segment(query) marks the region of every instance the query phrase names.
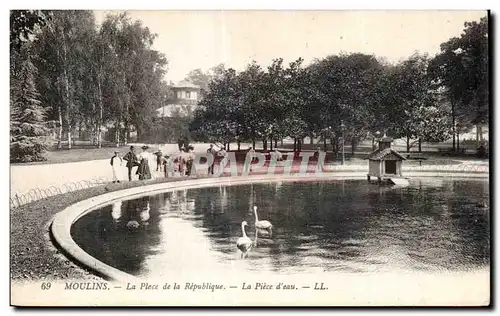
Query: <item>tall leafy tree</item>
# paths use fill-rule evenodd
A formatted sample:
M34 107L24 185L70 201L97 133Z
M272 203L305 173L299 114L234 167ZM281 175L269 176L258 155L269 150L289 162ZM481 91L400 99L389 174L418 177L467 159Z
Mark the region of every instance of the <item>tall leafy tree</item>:
M41 106L40 97L36 89L34 77L36 73L36 69L27 52L26 57L20 66L20 71L12 78L11 87L11 140L10 145L12 162L27 162L45 160L43 154L46 149L47 143L47 136L49 132L45 122L45 109Z
M479 131L478 135L482 136L481 126L489 121L489 87L488 58L489 54L488 39L488 17L482 17L479 22L475 21L464 23L464 30L460 37L453 37L441 45L441 51L432 61L431 68L434 78L445 90L451 105L451 114L453 123L453 148L455 148L455 138L458 132L457 125L464 126L474 123Z

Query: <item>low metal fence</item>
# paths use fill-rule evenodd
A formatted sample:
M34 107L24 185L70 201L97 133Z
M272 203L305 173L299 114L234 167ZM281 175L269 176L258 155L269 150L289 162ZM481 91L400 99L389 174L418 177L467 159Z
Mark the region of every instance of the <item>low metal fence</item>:
M10 208L16 208L22 205L53 196L55 195L62 194L93 187L105 184L109 182L109 180L103 177L94 179L77 181L66 183L60 186L53 186L44 189L40 188L34 188L24 194L16 194L10 198Z

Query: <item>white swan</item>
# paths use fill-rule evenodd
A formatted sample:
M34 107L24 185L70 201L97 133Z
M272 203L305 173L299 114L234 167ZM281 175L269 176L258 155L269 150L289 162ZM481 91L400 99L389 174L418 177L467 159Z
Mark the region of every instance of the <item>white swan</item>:
M243 236L238 239L236 244L238 249L242 252L241 257L243 259L248 251L252 248L253 243L251 239L247 237L245 230L245 226L249 225L244 220L241 224L242 234Z
M254 206L255 223L255 227L259 229L265 229L269 230L272 229L273 226L269 221L265 220L260 220L259 222L257 211L257 206Z

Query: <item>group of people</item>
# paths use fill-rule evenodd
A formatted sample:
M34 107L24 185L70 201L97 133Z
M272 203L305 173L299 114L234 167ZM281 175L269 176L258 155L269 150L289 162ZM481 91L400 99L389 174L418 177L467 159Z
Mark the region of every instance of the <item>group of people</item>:
M125 161L125 166L128 171L128 180L132 181L134 177L133 169L137 168L135 174L139 180L148 180L153 178L151 170L154 168L154 162L156 162L156 171L163 172L165 177L171 177L177 174L181 176L191 176L193 169L193 165L195 156L194 152L194 148L192 145L188 145L181 147L180 152L174 155L163 154L160 148L153 154L147 151L149 147L145 145L141 147L142 151L141 153L137 154L134 146L130 146L130 150L123 158L119 156L120 151L115 151L110 163L112 168L113 178L112 183L120 183L121 166L123 166L123 161Z
M122 159L119 155L120 151L115 151L113 156L110 162L112 168L113 178L113 183L119 183L120 179L121 169L119 168L123 166L123 160L126 161L125 167L127 168L128 172L128 177L129 181L132 181L133 174L132 171L133 168L137 167L136 174L140 180L147 180L152 178L150 163L151 155L147 152L148 146L141 146L142 152L137 154L134 146L131 146L129 151Z
M142 150L138 155L134 146L130 146L130 149L123 158L119 156L119 151L115 151L110 163L112 168L113 176L112 183L119 183L123 162L125 160L125 166L128 171L128 180L132 181L134 177L133 169L137 168L135 174L139 180L148 180L153 178L151 170L153 170L156 161L156 171L163 172L165 177L173 177L174 175L185 176L190 176L194 173L196 173L194 164L195 158L194 147L186 143L179 147L179 153L171 155L165 154L159 149L153 153L148 152L149 147L145 145L141 147ZM214 175L216 161L219 161L220 168L225 168L229 159L228 154L224 147L217 150L213 144L210 145L206 152L212 155L211 163L208 167L208 175ZM253 163L257 157L254 149L251 146L246 154L250 156L250 161ZM276 149L269 154L274 157L278 161L283 161L282 154ZM250 169L250 164L244 167Z

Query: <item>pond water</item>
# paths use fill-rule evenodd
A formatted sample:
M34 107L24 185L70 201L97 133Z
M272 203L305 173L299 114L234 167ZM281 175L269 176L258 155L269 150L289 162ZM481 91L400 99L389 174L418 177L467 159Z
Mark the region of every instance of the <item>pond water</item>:
M289 274L311 272L348 272L353 273L407 271L470 271L488 267L490 254L489 185L487 181L437 180L412 180L409 187L400 188L374 185L362 180L286 182L212 187L163 193L132 200L123 200L89 213L77 221L72 228L72 235L77 244L91 255L111 266L140 277L161 276L166 273L207 270L212 273L239 270ZM248 222L247 235L257 243L245 259L241 259L235 242L241 235L241 223L244 219ZM274 226L273 235L255 230L252 205L258 205L259 219L269 220Z

